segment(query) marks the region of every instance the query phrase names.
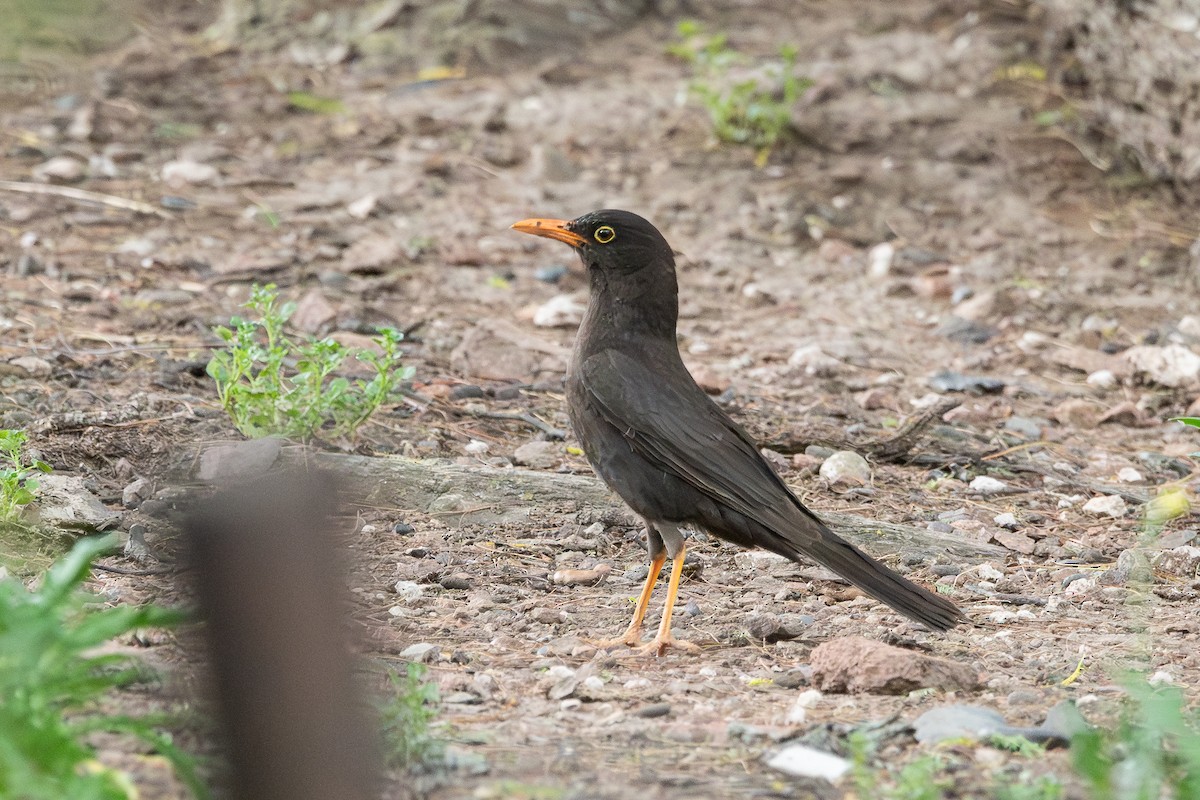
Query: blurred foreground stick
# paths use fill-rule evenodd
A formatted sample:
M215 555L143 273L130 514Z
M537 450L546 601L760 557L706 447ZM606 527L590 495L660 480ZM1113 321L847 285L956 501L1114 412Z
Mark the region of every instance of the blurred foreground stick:
M377 796L378 752L366 703L355 682L347 622L348 604L342 570L329 518L337 503L334 481L327 473L269 475L220 492L189 518L188 529L209 648L214 688L237 800L363 800Z

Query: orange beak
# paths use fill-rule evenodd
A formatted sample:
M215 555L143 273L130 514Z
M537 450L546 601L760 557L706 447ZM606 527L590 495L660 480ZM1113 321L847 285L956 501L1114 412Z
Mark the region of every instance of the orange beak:
M511 228L520 232L553 239L564 242L576 248L580 247L587 241L584 237L568 229L569 221L544 218L531 218L514 223Z

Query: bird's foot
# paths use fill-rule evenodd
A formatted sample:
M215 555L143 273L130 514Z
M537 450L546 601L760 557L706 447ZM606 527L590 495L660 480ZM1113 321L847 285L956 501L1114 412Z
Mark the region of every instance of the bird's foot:
M677 639L669 635L665 637L657 636L652 641L634 648L634 652L639 655L661 657L669 647L689 652L698 652L702 650L700 646L693 642Z
M640 628L631 628L619 637L601 640L585 640L589 644L600 650L607 650L622 646L629 647L635 647L639 645L641 638L641 629Z

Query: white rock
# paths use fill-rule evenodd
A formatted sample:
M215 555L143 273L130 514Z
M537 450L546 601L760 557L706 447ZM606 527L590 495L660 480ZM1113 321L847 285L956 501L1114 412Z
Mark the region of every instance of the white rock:
M1064 589L1064 594L1068 596L1076 596L1090 593L1097 587L1098 583L1096 578L1082 578L1073 581Z
M58 183L71 183L81 180L84 176L84 164L78 160L67 156L57 156L39 165L33 169L33 176L40 181Z
M852 451L839 451L829 456L821 465L819 471L819 476L830 485L844 483L854 485L865 485L869 484L871 476L869 464L862 456Z
M871 248L869 252L869 276L873 278L881 278L886 276L890 271L895 254L895 246L889 242L883 242Z
M1117 495L1095 497L1087 501L1083 506L1083 511L1099 516L1108 516L1114 518L1120 518L1125 516L1127 510L1125 500Z
M828 355L816 344L811 344L796 349L788 358L788 366L802 368L806 375L818 377L833 377L846 370L846 365L838 359Z
M161 175L164 182L173 186L179 186L185 184L209 184L215 182L219 176L218 170L210 165L188 160L170 161L162 166Z
M1166 685L1174 683L1174 677L1168 672L1164 670L1158 670L1151 675L1146 681L1152 686Z
M577 327L582 320L586 307L576 295L562 294L551 298L536 309L532 320L535 326L552 328L563 327Z
M850 768L851 762L837 756L800 744L791 744L779 751L766 762L769 767L796 777L820 778L836 784Z
M1129 467L1124 467L1118 471L1117 476L1120 481L1128 483L1137 483L1143 480L1142 474L1136 469Z
M1003 492L1008 489L1007 485L1003 482L989 476L978 476L970 482L969 487L971 490L982 494L994 494Z
M803 724L806 720L808 709L813 707L823 696L819 690L813 689L809 689L799 694L785 717L785 724L794 725L798 725Z
M420 598L424 593L424 588L419 584L413 581L402 581L397 582L394 586L394 591L402 599L407 602Z
M378 200L377 196L373 194L368 194L348 204L346 208L349 215L356 219L364 219L368 217L376 207Z
M1003 577L1003 573L992 565L986 563L979 565L975 571L979 578L986 581L1000 581Z
M1134 346L1124 352L1124 357L1137 374L1156 384L1174 388L1200 384L1200 357L1183 345L1172 344L1165 346Z
M1182 317L1177 326L1179 332L1190 339L1200 341L1200 315L1190 315Z
M586 678L582 681L582 686L592 691L597 691L603 689L604 685L604 681L599 677L594 675Z
M8 363L13 366L23 369L31 376L42 376L49 375L53 368L51 363L45 359L35 356L21 356L11 359Z
M486 443L472 438L464 447L465 452L472 455L481 455L487 453L489 449L489 445Z
M514 451L514 460L519 465L543 469L549 469L556 465L560 459L560 447L551 441L535 440L526 443Z
M1021 526L1012 512L1004 512L996 515L993 519L993 522L1003 528L1010 530L1015 530Z
M1118 383L1116 376L1111 370L1102 369L1091 373L1086 379L1086 383L1091 386L1102 389L1113 389Z

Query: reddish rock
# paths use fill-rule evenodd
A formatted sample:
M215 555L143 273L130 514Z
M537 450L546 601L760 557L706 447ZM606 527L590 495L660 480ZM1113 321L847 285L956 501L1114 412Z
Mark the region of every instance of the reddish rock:
M973 691L980 687L979 675L967 665L929 656L859 637L843 637L828 641L813 650L810 659L813 675L813 684L823 692L901 694L922 688L933 688L941 690Z

